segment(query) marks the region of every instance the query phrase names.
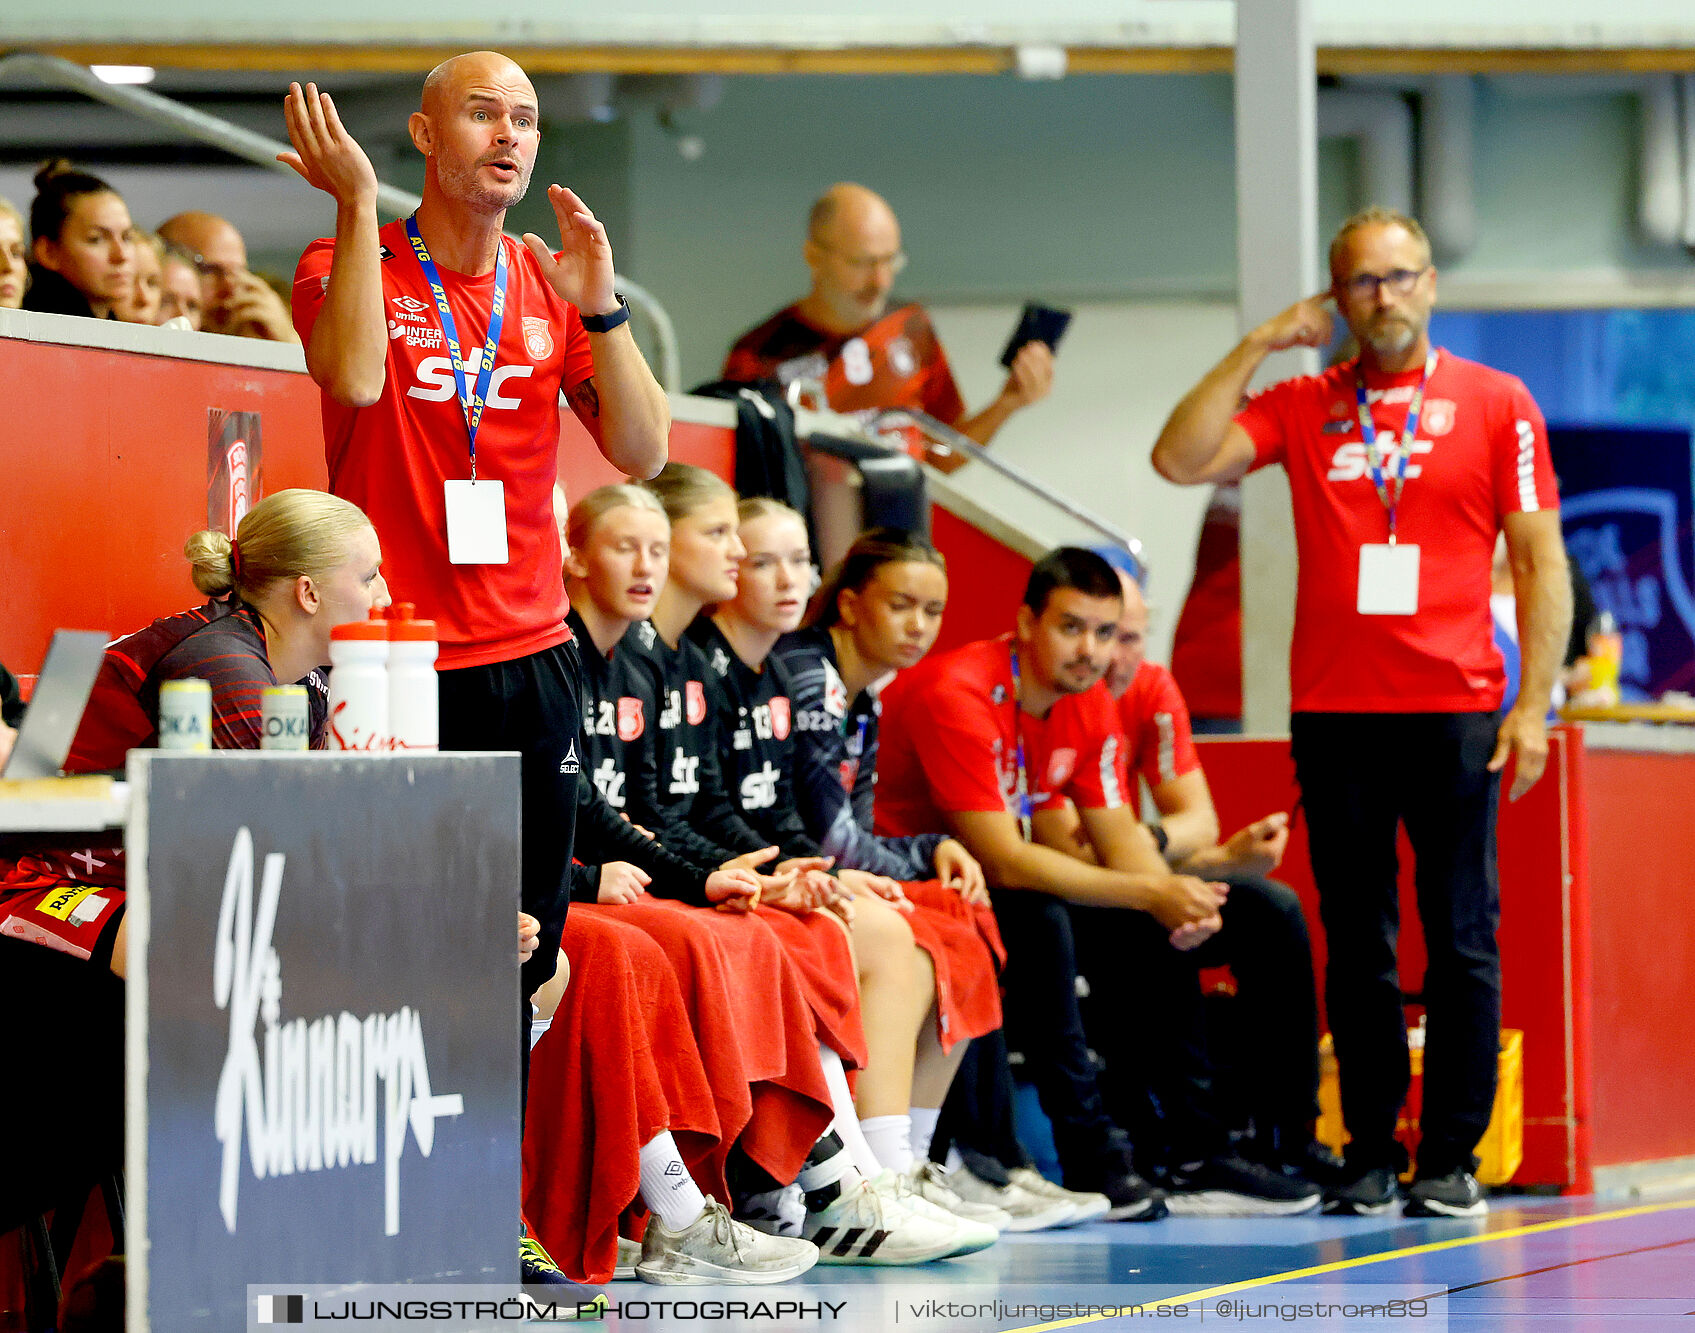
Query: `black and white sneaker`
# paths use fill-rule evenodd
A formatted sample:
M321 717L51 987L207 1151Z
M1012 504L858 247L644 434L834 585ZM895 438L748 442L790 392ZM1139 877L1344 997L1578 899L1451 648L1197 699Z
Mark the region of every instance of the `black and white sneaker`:
M1391 1212L1398 1198L1398 1180L1396 1172L1387 1165L1354 1170L1347 1181L1328 1190L1324 1197L1323 1212L1333 1215L1378 1216Z
M1170 1172L1170 1192L1166 1203L1173 1216L1292 1216L1310 1212L1319 1207L1324 1195L1318 1185L1232 1154L1225 1154L1205 1160L1173 1167Z
M1478 1217L1488 1214L1488 1204L1480 1185L1469 1171L1457 1169L1438 1177L1417 1177L1408 1190L1403 1215L1414 1217Z
M1166 1194L1132 1171L1104 1178L1089 1191L1105 1195L1111 1206L1099 1220L1115 1221L1150 1222L1166 1217L1168 1211Z

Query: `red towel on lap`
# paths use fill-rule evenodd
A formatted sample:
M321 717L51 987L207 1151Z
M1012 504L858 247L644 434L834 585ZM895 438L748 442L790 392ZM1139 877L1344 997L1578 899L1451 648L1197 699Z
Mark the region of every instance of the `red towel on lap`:
M714 1099L666 951L640 929L592 911L571 912L561 941L572 968L571 980L550 1028L532 1052L523 1156L524 1210L536 1234L562 1270L575 1280L594 1283L610 1280L615 1266L619 1215L639 1194L639 1148L668 1128L691 1171L714 1154L720 1135Z
M945 1053L958 1042L984 1035L1002 1026L998 973L1006 956L992 908L966 904L957 893L934 880L902 885L916 909L908 918L916 943L930 955L935 970L939 1039Z
M857 972L846 926L836 917L821 910L800 915L762 905L754 914L770 926L801 976L816 1025L818 1039L836 1051L849 1069L863 1067L868 1058L861 1016Z
M724 1166L729 1149L738 1136L747 1155L777 1180L787 1182L797 1175L808 1151L832 1120L828 1091L819 1066L812 1017L802 982L772 931L754 916L698 908L645 895L635 904L573 909L606 915L644 930L664 949L675 974L715 1100L721 1136L713 1151L700 1165L690 1164L703 1190L728 1203Z

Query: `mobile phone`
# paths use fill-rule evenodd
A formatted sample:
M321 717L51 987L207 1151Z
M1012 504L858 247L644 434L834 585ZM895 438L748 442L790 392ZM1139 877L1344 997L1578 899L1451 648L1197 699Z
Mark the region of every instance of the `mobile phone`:
M1000 365L1009 369L1020 348L1032 341L1045 343L1052 351L1056 349L1072 318L1072 311L1027 302L1022 309L1019 321L999 359Z

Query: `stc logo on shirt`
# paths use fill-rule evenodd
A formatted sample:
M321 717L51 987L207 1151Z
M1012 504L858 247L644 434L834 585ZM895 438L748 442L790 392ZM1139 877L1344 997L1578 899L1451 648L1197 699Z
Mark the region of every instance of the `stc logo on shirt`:
M420 361L415 368L418 382L407 389L407 396L428 402L443 402L456 399L458 392L451 360L445 356L431 356ZM535 367L526 365L496 366L491 376L485 406L490 409L516 409L522 405L520 399L503 393L503 388L511 381L532 377ZM472 349L464 363L466 378L474 383L481 367L482 349Z
M746 776L741 784L742 808L749 811L767 809L776 804L776 785L781 772L767 760L759 770Z
M1326 479L1332 482L1349 482L1369 477L1369 462L1364 443L1352 442L1340 445L1335 451ZM1380 432L1379 448L1386 476L1391 475L1398 443L1395 437ZM1434 451L1433 441L1416 439L1412 442L1410 451L1413 458ZM1413 479L1421 475L1422 466L1409 458L1405 473L1406 478Z

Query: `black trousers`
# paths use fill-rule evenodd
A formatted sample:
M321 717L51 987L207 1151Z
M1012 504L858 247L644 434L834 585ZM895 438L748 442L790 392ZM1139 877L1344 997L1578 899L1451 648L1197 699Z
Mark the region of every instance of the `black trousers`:
M553 976L570 899L568 873L572 861L582 752L580 663L574 642L506 662L440 672L439 678L440 748L444 751L509 750L521 753L521 909L541 922L538 946L521 970L518 1002L522 1075L526 1089L529 1060L530 995Z
M1008 955L1003 974L1005 1044L1022 1053L1043 1110L1049 1119L1068 1188L1094 1188L1104 1179L1126 1172L1130 1164L1125 1136L1109 1115L1084 1029L1077 996L1077 946L1070 910L1061 899L1039 891L994 889L993 904ZM992 1156L1012 1131L1011 1080L996 1069L977 1069L970 1084L956 1080L962 1095L981 1099L964 1120L976 1119L977 1126L960 1124L954 1129L961 1146L975 1148ZM984 1043L981 1058L992 1058L997 1048Z
M1495 712L1438 714L1295 714L1291 722L1292 746L1328 949L1326 999L1338 1061L1343 1115L1351 1136L1350 1161L1368 1165L1399 1165L1403 1158L1392 1135L1409 1087L1409 1064L1398 970L1397 825L1404 824L1414 852L1417 902L1429 959L1423 990L1427 1020L1419 1170L1432 1176L1474 1166L1473 1150L1487 1127L1496 1087L1500 1017L1499 907L1495 837L1499 777L1487 771L1500 720Z
M1180 952L1169 945L1167 931L1149 914L1106 908L1070 907L1079 950L1078 964L1090 992L1081 1005L1089 1043L1105 1064L1100 1080L1108 1113L1129 1132L1141 1164L1177 1164L1206 1158L1225 1148L1231 1126L1225 1122L1213 1078L1218 1047L1207 1026L1207 1007L1199 985L1199 970L1228 964L1238 984L1239 1065L1230 1071L1234 1083L1248 1091L1247 1104L1258 1137L1286 1148L1308 1145L1317 1114L1318 1042L1315 977L1308 926L1296 894L1285 885L1257 877L1231 877L1222 930L1193 951Z

